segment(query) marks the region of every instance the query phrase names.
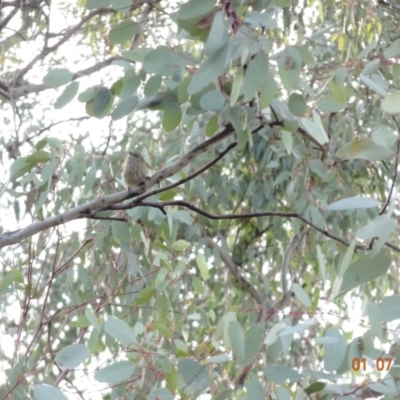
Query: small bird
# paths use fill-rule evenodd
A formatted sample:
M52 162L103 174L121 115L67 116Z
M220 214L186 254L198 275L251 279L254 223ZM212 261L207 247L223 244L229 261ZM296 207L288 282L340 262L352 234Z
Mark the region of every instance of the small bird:
M142 155L134 151L130 151L124 162L122 168L121 175L124 182L127 187L131 188L137 185L146 179L150 168L142 156Z

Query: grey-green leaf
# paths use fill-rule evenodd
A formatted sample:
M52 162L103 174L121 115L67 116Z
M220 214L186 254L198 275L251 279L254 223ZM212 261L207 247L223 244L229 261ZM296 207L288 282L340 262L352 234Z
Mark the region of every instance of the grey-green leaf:
M126 20L112 27L108 36L110 42L114 44L122 44L132 39L139 29L139 25L131 20Z
M56 109L60 109L66 105L75 97L78 92L79 86L79 82L72 82L68 85L67 85L61 94L57 99L54 105Z
M85 361L90 355L88 350L86 346L82 344L77 343L66 346L63 349L56 353L56 361L59 366L64 369L69 368L75 368Z
M229 336L234 356L241 364L244 360L245 354L245 347L243 334L242 329L240 325L237 321L232 321L229 323L228 332Z
M381 205L381 202L373 198L356 196L354 197L350 197L342 199L328 205L327 209L334 211L354 209L361 209L377 207Z
M131 97L120 102L116 107L111 114L112 119L115 121L120 119L132 112L137 106L139 102L138 97L135 95Z
M209 377L207 368L201 365L197 362L193 360L189 359L182 359L178 361L178 369L180 373L183 377L186 384L191 387L195 391L202 391L209 387Z
M123 321L113 316L109 316L104 324L104 328L105 332L115 339L121 343L125 345L130 345L135 343L136 341L135 333L129 325Z
M380 253L371 257L367 255L362 257L350 265L343 276L343 280L340 289L341 293L342 292L348 291L363 284L378 278L386 273L390 265L390 260L388 256Z
M68 400L67 396L62 393L61 390L54 386L53 386L46 384L38 384L34 385L34 393L35 399L40 400Z
M65 68L55 68L47 73L44 77L43 79L43 83L48 86L54 88L64 85L70 82L74 74L67 69Z
M296 371L289 367L284 365L269 365L264 369L264 373L266 377L274 383L279 385L283 384L287 379L292 383L299 381L301 379L301 375Z
M229 57L230 50L228 44L223 49L212 55L207 59L203 63L193 76L187 90L189 94L194 94L198 92L205 87L210 83L217 79L225 70L227 66Z
M224 105L225 101L225 99L221 92L217 90L213 90L206 93L201 97L200 101L200 105L204 111L218 111L222 109Z
M324 346L324 366L326 370L332 372L337 370L341 365L343 361L346 354L346 342L339 330L335 327L327 330L325 334L326 337L331 337L335 339L335 343L326 343Z
M109 384L113 384L129 379L132 375L135 369L135 365L130 361L119 361L99 370L94 374L94 378L99 382L103 382Z
M228 24L225 20L222 11L218 11L214 16L212 24L211 29L208 36L207 41L204 46L204 50L205 54L210 55L214 54L224 46L227 42L229 38L228 31Z

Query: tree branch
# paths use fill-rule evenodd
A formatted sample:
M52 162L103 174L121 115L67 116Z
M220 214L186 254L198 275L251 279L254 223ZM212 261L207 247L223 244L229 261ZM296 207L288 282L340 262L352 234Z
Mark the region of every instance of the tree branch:
M99 198L82 205L80 205L55 216L47 218L41 221L37 221L24 228L10 232L6 232L0 235L0 249L5 246L18 243L27 238L43 230L58 226L77 219L95 216L98 212L114 208L110 207L116 203L120 203L127 199L132 198L143 193L144 186L149 188L155 185L173 175L187 165L200 154L206 151L234 133L232 125L228 124L222 131L205 141L183 156L170 166L162 170L134 188ZM262 126L255 129L254 131L261 130ZM165 186L161 191L168 190ZM151 192L146 196L154 194Z
M49 47L36 56L29 62L27 63L25 67L18 72L15 78L14 82L20 81L25 75L38 61L42 61L47 55L51 53L57 49L63 44L69 40L80 28L84 26L87 21L94 17L98 15L113 13L115 9L111 8L100 8L95 10L94 10L80 20L80 22L75 25L68 30L59 41L52 46Z
M296 212L287 212L271 211L236 214L213 214L203 210L185 201L179 200L171 200L173 201L157 202L141 202L140 204L144 206L150 206L154 207L179 206L185 207L200 214L210 219L218 220L235 219L243 219L259 217L274 217L297 218L312 228L326 236L348 247L350 243L348 240L334 234L323 228L316 225L310 220L309 220L302 215ZM355 250L369 250L369 245L356 245ZM400 252L400 249L386 241L386 246ZM114 204L111 209L117 210L130 208L128 207L120 208L118 204ZM132 206L138 205L137 203Z
M226 252L221 249L219 245L214 242L208 235L206 239L209 246L213 248L217 249L222 261L224 262L228 269L230 273L235 279L239 285L244 291L249 293L257 303L261 309L265 305L265 298L263 294L259 291L252 285L251 285L247 279L243 277L238 268L234 263L230 256Z
M30 84L14 88L7 86L4 82L0 82L0 88L8 94L11 94L10 98L16 99L22 96L27 95L31 93L36 93L52 88L44 84ZM104 68L112 64L113 61L118 60L123 60L127 61L132 62L132 61L120 56L115 56L98 63L92 66L79 71L75 72L71 80L74 81L82 77L87 76ZM9 98L9 95L5 96L5 93L0 93L5 97Z

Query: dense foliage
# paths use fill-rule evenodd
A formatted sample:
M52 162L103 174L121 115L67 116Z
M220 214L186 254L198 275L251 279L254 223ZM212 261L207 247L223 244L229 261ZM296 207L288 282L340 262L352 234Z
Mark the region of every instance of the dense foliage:
M197 1L80 0L77 4L52 0L1 1L0 44L1 153L0 302L0 399L190 399L312 399L399 397L398 371L400 300L398 293L398 183L400 87L400 7L395 1L207 0ZM140 152L152 168L152 177L129 192L123 186L119 169L129 149Z

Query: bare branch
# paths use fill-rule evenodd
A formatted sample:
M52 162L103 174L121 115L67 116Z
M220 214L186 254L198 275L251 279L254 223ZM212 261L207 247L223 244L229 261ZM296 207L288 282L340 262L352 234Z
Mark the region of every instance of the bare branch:
M4 82L0 82L0 88L4 91L6 91L12 95L10 97L14 99L27 95L31 93L36 93L52 88L44 84L30 84L18 87L12 88L7 86ZM131 61L119 56L115 56L98 63L92 66L76 72L70 81L74 81L82 77L87 76L104 68L112 64L113 61L118 60L123 60L131 62ZM6 97L4 93L0 93L5 97L9 98L8 93ZM6 90L4 89L6 86Z
M148 205L154 207L157 205L161 207L172 206L182 206L192 210L208 218L216 220L237 219L245 219L259 217L276 217L295 218L299 219L306 224L324 235L348 247L350 243L348 240L334 234L323 228L316 225L310 220L306 218L302 215L296 212L287 212L271 211L236 214L212 214L197 207L185 201L177 200L172 201L158 202L142 202L141 205ZM356 250L369 250L369 246L358 245L354 246ZM400 249L386 241L385 245L395 250L400 252ZM116 210L129 208L130 207L120 208L118 204L116 204L111 207ZM138 204L134 204L135 207Z
M222 250L218 244L213 241L214 240L207 235L206 239L209 246L213 248L216 248L222 260L227 267L230 273L235 279L239 285L244 291L249 293L257 303L260 307L260 308L264 306L265 300L265 296L252 285L251 285L247 279L243 277L238 268L235 264L231 258L226 252Z
M25 75L38 61L42 61L47 55L53 52L66 42L81 28L85 25L85 23L95 16L100 15L112 13L114 12L113 8L101 8L94 10L87 15L81 19L79 23L69 29L58 42L51 46L47 48L39 54L33 58L30 62L28 62L24 68L19 71L14 80L14 82L20 81Z

